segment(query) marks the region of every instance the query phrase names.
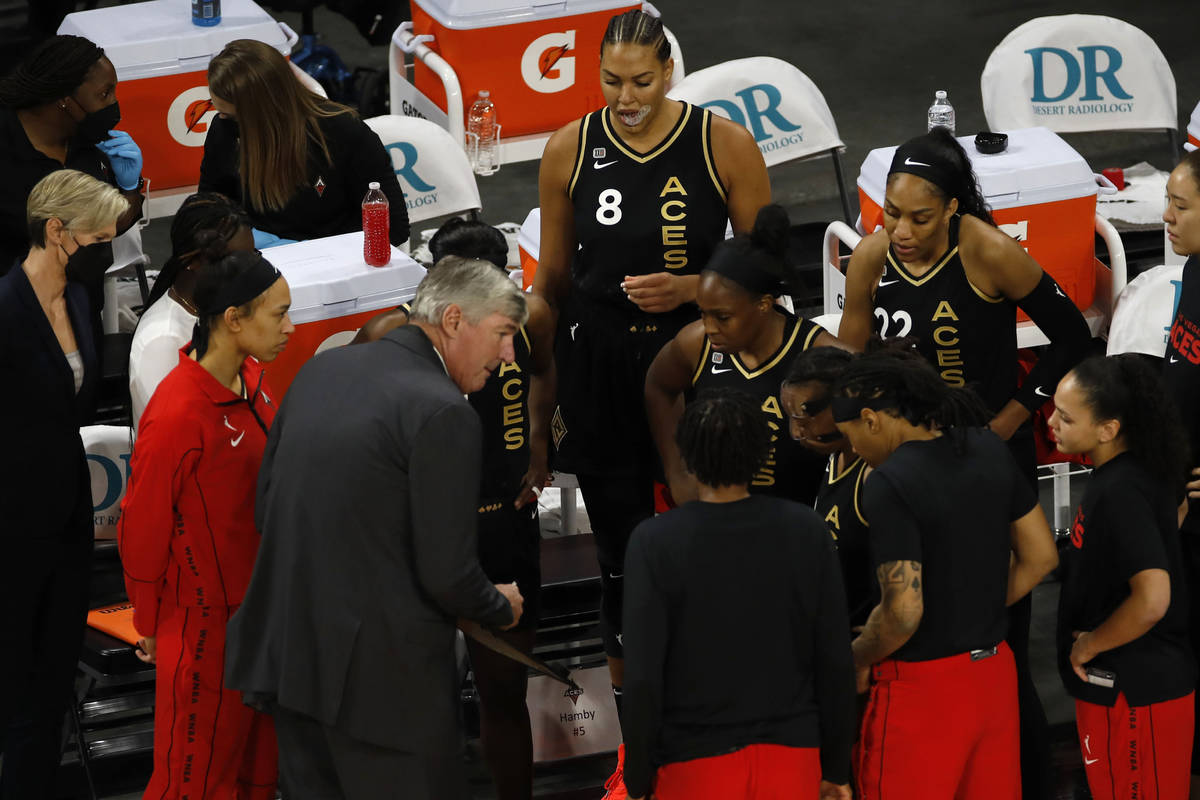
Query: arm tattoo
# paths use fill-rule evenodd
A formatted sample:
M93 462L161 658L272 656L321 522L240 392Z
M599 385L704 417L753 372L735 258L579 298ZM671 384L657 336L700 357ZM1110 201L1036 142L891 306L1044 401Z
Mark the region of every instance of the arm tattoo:
M853 643L856 666L863 667L885 658L904 644L915 632L923 613L923 598L921 580L922 564L916 561L895 561L881 564L876 572L881 588L881 602L872 612L861 635Z

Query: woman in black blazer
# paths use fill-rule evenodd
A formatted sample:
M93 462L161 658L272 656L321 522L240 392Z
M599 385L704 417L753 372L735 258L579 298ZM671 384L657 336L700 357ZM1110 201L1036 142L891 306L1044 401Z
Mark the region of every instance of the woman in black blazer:
M0 279L0 419L5 427L0 467L0 641L4 654L0 661L0 797L52 797L61 744L61 727L69 702L86 616L93 523L89 473L79 428L91 420L98 377L96 352L84 287L67 281L67 268L85 273L111 263L111 241L128 202L117 189L75 170L57 170L39 181L30 194L26 210L32 249Z

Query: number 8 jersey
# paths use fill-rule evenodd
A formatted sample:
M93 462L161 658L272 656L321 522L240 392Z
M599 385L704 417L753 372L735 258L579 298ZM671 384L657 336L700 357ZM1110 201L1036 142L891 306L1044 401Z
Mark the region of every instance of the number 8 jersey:
M639 153L622 140L609 120L607 108L585 115L580 125L578 152L567 191L573 202L576 239L580 245L572 266L572 285L591 300L625 309L631 305L619 286L625 276L658 273L699 274L725 233L727 217L726 192L716 171L711 144L711 111L684 103L679 119L668 135L650 152Z

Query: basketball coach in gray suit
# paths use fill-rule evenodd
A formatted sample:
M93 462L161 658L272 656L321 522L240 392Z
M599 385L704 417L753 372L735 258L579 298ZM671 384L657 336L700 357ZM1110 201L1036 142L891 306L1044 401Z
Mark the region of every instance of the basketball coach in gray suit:
M513 336L528 316L520 289L488 262L448 257L422 281L413 303L409 322L374 343L330 350L308 362L291 385L271 428L258 483L256 518L263 537L249 590L228 628L226 685L273 714L279 741L281 780L290 798L425 798L441 800L466 798L454 641L457 616L502 628L517 623L523 603L515 584L491 585L477 560L476 510L482 450L480 421L463 395L481 388L492 371L513 359Z

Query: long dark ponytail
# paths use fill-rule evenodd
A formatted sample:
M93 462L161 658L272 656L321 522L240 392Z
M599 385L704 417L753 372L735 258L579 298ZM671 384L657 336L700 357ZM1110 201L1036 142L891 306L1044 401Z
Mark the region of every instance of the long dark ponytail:
M229 252L228 243L236 236L242 227L251 227L251 221L238 205L224 195L213 192L195 193L186 199L172 220L171 233L172 254L165 263L156 280L147 302L147 307L163 296L174 283L180 271L195 263L215 263Z
M1166 389L1158 372L1147 364L1140 355L1130 353L1107 357L1094 356L1083 361L1070 371L1096 421L1115 419L1120 422L1120 433L1127 450L1156 481L1170 488L1177 502L1182 500L1191 462L1187 434L1175 404Z
M958 200L958 213L973 216L991 225L997 225L981 190L970 160L965 150L947 129L939 126L927 133L909 140L898 149L898 157L911 156L899 164L894 161L889 174L889 181L899 172L911 173L925 178L944 202L948 203L952 198ZM905 162L914 166L904 166Z

